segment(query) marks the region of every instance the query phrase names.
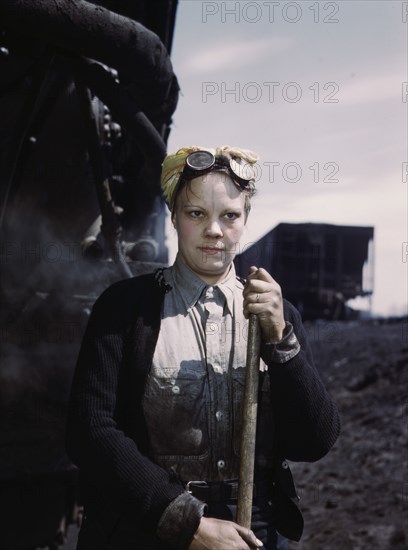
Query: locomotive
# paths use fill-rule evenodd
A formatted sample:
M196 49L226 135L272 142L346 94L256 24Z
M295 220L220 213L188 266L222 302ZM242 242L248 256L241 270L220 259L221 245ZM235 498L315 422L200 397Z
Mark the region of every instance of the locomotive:
M65 0L4 0L0 6L0 244L1 259L0 308L1 351L0 368L0 548L4 550L57 549L63 542L68 524L80 520L80 497L77 472L66 456L64 447L65 419L71 381L82 335L94 300L110 283L167 264L164 205L160 195L160 168L180 90L170 60L177 5L175 0L123 0L90 2Z

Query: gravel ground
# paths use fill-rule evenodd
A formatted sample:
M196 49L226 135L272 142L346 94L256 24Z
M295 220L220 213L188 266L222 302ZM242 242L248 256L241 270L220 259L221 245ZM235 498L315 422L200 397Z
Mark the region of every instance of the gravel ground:
M342 434L328 456L314 464L304 463L291 464L299 492L305 520L305 531L300 543L291 543L290 550L392 550L406 549L408 545L408 398L407 393L408 371L408 322L375 323L376 322L316 323L307 325L317 364L329 390L337 403L342 417Z

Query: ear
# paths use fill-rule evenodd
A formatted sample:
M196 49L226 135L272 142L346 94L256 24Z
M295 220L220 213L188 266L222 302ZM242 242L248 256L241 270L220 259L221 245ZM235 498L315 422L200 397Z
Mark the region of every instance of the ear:
M175 210L171 215L171 221L173 226L176 231L177 229L177 223Z

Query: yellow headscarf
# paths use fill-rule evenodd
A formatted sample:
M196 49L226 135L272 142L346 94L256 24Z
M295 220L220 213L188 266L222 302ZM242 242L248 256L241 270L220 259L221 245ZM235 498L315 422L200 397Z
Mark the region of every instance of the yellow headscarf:
M252 151L228 146L222 146L215 148L208 148L197 146L183 147L177 151L166 156L162 164L161 185L164 198L170 210L172 210L175 193L181 174L185 166L185 160L190 153L198 151L209 151L217 158L240 158L253 165L257 162L259 158L258 154Z

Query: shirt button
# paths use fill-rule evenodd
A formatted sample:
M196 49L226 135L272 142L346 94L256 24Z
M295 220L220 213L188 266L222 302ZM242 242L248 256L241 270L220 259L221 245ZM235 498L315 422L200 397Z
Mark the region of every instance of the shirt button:
M172 391L174 394L178 394L180 393L180 389L179 387L175 385L175 386L172 387Z
M211 286L209 286L206 291L205 297L207 298L205 299L212 299L214 294L214 288Z
M217 465L219 469L223 469L225 466L225 461L223 460L219 460L217 463Z
M217 411L215 414L217 420L219 421L221 420L223 415L222 411Z
M288 462L285 460L282 462L282 468L287 469L289 466Z

